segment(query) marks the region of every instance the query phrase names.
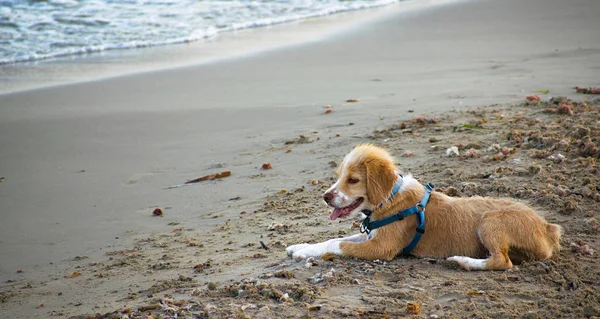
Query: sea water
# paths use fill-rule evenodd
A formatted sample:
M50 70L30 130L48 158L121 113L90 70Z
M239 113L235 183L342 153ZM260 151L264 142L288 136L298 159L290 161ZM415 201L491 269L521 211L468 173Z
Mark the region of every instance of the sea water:
M353 10L364 9L388 4L399 0L265 0L259 1L237 0L226 1L204 0L31 0L0 0L0 65L109 50L135 48L189 42L214 36L221 32L270 25Z

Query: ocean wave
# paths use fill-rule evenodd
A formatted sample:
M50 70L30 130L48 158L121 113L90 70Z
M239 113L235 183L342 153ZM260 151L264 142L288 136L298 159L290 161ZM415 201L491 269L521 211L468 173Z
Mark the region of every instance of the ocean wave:
M341 12L371 8L390 4L399 0L300 0L280 1L276 0L248 1L241 0L225 1L131 0L127 1L105 0L51 0L40 2L0 0L0 41L3 45L0 55L0 65L39 60L113 50L129 49L192 42L212 37L222 32L261 27L333 14Z

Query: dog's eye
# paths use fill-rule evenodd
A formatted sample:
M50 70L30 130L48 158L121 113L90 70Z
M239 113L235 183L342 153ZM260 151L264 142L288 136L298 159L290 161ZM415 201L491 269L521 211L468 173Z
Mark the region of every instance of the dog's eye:
M359 182L359 180L355 178L349 178L348 181L350 184L355 184Z

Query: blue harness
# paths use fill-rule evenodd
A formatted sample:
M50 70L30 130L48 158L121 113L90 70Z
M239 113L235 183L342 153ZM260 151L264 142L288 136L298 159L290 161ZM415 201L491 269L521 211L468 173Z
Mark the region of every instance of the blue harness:
M408 245L402 251L401 255L409 255L411 251L415 248L425 231L425 226L426 224L424 212L434 186L431 182L425 185L426 192L421 200L417 205L401 211L391 216L375 221L371 222L370 217L373 211L367 210L360 211L367 216L362 222L360 231L368 235L371 231L403 219L416 213L417 223L416 234ZM390 195L387 200L379 204L378 209L388 200L395 196L400 189L400 184L396 183Z

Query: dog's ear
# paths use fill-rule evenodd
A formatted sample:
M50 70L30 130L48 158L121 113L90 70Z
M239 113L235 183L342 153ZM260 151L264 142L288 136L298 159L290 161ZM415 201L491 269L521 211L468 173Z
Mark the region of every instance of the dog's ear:
M397 179L397 176L393 166L389 161L381 159L372 159L365 162L366 170L366 183L367 199L371 204L376 205L384 201L388 197L392 190Z

